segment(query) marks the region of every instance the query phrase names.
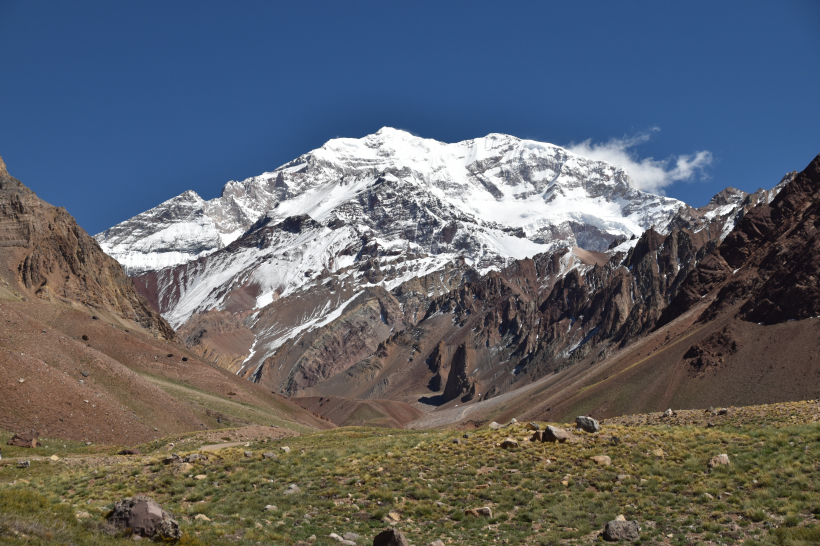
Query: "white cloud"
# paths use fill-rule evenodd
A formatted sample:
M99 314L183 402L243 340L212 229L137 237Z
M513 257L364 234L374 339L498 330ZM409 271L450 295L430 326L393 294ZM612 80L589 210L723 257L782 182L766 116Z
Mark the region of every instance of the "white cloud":
M592 143L591 139L578 143L572 143L566 147L569 151L588 158L605 161L623 168L629 175L633 187L658 194L663 194L663 188L677 181L691 180L697 176L704 177L706 168L712 163L713 157L710 151L699 151L689 155L681 155L661 160L650 158L639 159L633 149L650 139L650 133L646 132L634 136L618 139L614 138L604 143ZM657 127L650 131L659 131Z

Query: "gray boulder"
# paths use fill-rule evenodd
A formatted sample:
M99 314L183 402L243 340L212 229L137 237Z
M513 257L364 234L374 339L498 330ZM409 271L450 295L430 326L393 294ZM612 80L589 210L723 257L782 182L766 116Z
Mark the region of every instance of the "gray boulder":
M638 521L622 521L614 520L606 523L603 534L604 540L613 542L621 540L632 541L637 541L640 537L640 527Z
M373 546L409 546L409 543L401 531L393 528L389 528L379 533L373 540Z
M126 498L120 501L115 502L113 511L109 518L109 523L124 529L131 529L132 533L143 537L152 538L158 537L167 540L180 539L181 533L178 522L166 511L161 508L155 501L146 496L138 495L131 498Z
M587 432L592 433L596 433L600 431L600 424L594 419L590 417L586 416L579 416L575 418L577 427Z
M566 430L548 425L542 433L541 438L543 442L554 442L563 443L573 438L574 436Z

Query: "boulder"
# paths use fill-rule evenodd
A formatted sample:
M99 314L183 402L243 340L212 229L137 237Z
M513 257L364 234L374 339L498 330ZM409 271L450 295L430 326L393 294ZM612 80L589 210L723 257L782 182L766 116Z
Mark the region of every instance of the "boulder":
M192 463L198 461L204 461L208 460L208 456L204 454L197 453L193 453L186 456L181 460L186 463Z
M276 459L277 457L275 453L271 452L266 452L262 454L264 460L265 459Z
M720 466L726 466L730 465L730 461L727 454L720 454L711 458L708 463L708 468L714 468Z
M253 452L251 451L245 451L244 453L244 457L249 458L253 458Z
M187 463L182 463L174 466L174 472L181 474L187 474L191 472L194 468L193 464Z
M548 425L545 429L542 434L542 442L556 442L563 443L570 440L574 437L571 433L563 429L556 427L550 426Z
M17 467L18 468L30 468L31 464L30 461L26 460L18 462Z
M374 537L373 546L410 546L408 541L401 531L391 528L381 532Z
M20 447L33 448L40 446L41 444L38 440L40 433L32 429L31 431L15 434L7 444L8 445Z
M279 448L285 453L289 453L290 452L290 448L287 446L283 446Z
M577 427L587 432L592 433L596 433L600 431L600 424L594 419L590 417L586 416L579 416L575 418Z
M532 422L530 422L524 427L528 430L535 431L539 431L540 429L540 425L536 423Z
M436 540L429 543L429 546L445 546L444 542L440 540Z
M132 449L124 449L122 450L117 454L122 455L142 455L142 451L138 448L134 448Z
M464 511L465 515L476 517L485 517L492 518L492 512L490 507L480 507L482 508L471 509L467 509Z
M291 494L297 493L301 490L300 489L297 484L292 484L285 490L284 494L288 495Z
M538 430L533 433L533 435L530 439L531 442L541 441L545 441L543 439L543 431Z
M520 447L518 441L515 439L511 437L506 437L501 443L501 447L505 449L509 449L516 448Z
M155 501L146 496L138 495L130 498L115 502L113 510L108 520L112 525L125 529L130 529L133 534L149 538L159 537L165 540L174 540L182 537L178 522L167 512L160 507Z
M672 417L674 413L673 412L670 407L670 409L668 409L663 413L663 417L666 418Z
M494 421L489 424L489 428L496 430L502 428L503 425L501 425L498 423Z
M329 538L333 539L342 544L346 546L356 546L356 545L355 541L352 541L344 538L335 533L330 533Z
M603 533L604 540L613 542L621 540L632 541L637 541L640 537L640 527L637 521L622 521L614 520L606 523Z
M600 455L598 456L594 456L590 457L590 459L600 466L610 466L611 464L611 458L608 456L604 455Z

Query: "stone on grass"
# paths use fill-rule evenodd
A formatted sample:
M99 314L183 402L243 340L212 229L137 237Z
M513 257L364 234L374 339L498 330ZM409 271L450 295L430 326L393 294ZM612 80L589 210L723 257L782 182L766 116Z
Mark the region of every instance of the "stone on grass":
M358 540L362 537L356 533L351 532L348 532L344 533L343 538L347 540L354 541Z
M207 479L207 476L204 474L199 474L194 477L194 479L199 480L203 480Z
M26 460L18 462L17 467L18 468L30 468L31 464L30 461Z
M637 521L622 521L614 520L606 523L603 533L604 540L613 542L621 540L632 541L637 541L640 537L640 527Z
M389 528L381 532L374 537L373 546L410 546L408 541L401 531L393 528Z
M264 509L267 511L276 511L278 510L277 506L273 505L266 505Z
M543 440L543 431L538 430L533 433L533 435L530 439L531 442L535 442L538 441L542 442Z
M586 416L577 416L576 419L576 426L581 429L589 433L596 433L600 431L600 424L594 419L590 417Z
M90 513L86 511L80 511L76 512L75 517L78 519L87 519L92 517Z
M205 515L203 514L197 514L194 518L195 520L208 522L212 520Z
M396 512L393 511L388 513L387 518L395 522L397 522L401 521L400 515Z
M354 541L348 540L342 537L335 533L329 533L329 538L333 539L342 544L346 546L355 546L356 544Z
M708 463L709 468L714 468L718 466L725 466L730 465L730 461L727 454L720 454L716 456L711 458Z
M252 458L253 456L253 452L251 451L245 451L244 454L245 457L248 458Z
M182 463L180 464L175 466L173 470L177 473L184 474L190 473L193 469L194 467L192 464L188 463Z
M108 522L123 529L130 529L132 533L143 537L152 538L158 537L167 540L180 539L181 533L178 522L166 511L162 507L147 496L138 495L115 502L113 511Z
M524 427L528 430L535 431L539 431L540 429L540 425L536 423L532 422L530 422Z
M183 458L183 462L190 463L197 461L204 461L208 460L208 456L204 454L197 453L193 453L188 455Z
M279 449L285 453L289 453L290 452L290 448L287 446L283 446Z
M292 484L285 490L284 494L288 495L290 494L297 493L301 490L300 489L297 484Z
M122 455L142 455L141 449L137 448L133 448L131 449L124 449L122 450L117 454Z
M598 456L594 456L590 457L590 459L600 466L610 466L611 464L611 458L608 456L604 455L600 455Z
M515 439L511 437L506 437L501 443L501 447L505 449L509 449L516 448L520 447L518 441Z
M665 456L665 452L661 449L660 448L652 451L651 453L655 458L659 459L663 459Z
M518 423L517 419L513 418L512 418L509 423L511 425L517 424Z
M563 443L573 438L572 434L566 430L548 425L543 432L542 437L542 442L556 442Z
M674 413L673 412L670 407L670 409L668 409L663 413L663 417L666 418L672 417Z
M489 424L489 428L496 430L502 428L502 425L494 421Z
M265 459L273 459L277 458L276 454L272 452L266 452L262 454L264 460Z
M445 546L444 542L440 540L436 540L429 543L429 546Z

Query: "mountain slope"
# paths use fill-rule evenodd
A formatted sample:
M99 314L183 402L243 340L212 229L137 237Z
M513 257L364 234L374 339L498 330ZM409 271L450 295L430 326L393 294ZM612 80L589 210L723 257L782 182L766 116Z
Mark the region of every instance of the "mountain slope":
M304 431L332 426L304 409L226 371L203 362L177 342L175 332L135 289L134 284L116 261L103 253L96 241L85 233L65 210L48 205L9 173L0 159L0 386L0 430L38 430L47 437L106 443L124 444L148 441L172 433L257 423Z

